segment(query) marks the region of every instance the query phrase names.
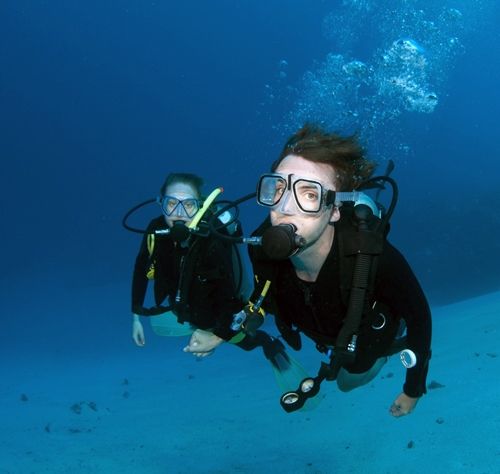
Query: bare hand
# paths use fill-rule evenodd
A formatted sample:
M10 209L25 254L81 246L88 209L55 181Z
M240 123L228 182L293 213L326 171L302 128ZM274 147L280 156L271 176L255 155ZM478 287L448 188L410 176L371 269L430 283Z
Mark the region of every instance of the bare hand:
M133 322L133 326L132 337L136 345L142 347L145 345L145 341L144 332L142 324L139 320L134 320Z
M212 354L217 347L225 341L211 332L199 329L197 329L192 335L190 339L189 345L183 349L184 352L191 353L197 357L205 357Z
M419 398L408 397L405 393L401 393L395 400L390 408L390 413L395 417L399 417L407 415L411 413L415 407L419 399Z

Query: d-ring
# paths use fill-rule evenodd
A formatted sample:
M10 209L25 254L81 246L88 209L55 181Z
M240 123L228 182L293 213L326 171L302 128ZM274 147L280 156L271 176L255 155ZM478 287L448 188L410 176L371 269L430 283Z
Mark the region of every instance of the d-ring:
M386 318L384 314L382 313L378 313L378 317L379 315L382 319L381 323L379 324L375 324L374 322L371 327L375 330L380 330L385 327L386 323Z
M408 349L404 349L400 354L400 359L404 367L409 368L411 368L415 366L417 362L417 358L415 353L412 350Z

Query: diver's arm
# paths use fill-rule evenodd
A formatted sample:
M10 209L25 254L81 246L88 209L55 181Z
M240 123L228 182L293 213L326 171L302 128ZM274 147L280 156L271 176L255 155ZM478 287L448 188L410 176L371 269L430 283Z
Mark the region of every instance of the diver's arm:
M148 270L149 258L146 241L146 234L142 241L140 249L135 261L134 270L132 280L131 296L132 316L133 320L132 325L132 338L136 346L143 347L145 344L144 330L139 315L134 312L138 309L143 306L148 284L148 280L146 275Z
M139 308L143 306L147 290L148 282L147 273L149 269L150 262L150 258L147 243L147 239L148 233L153 233L158 227L158 220L161 218L157 218L150 222L146 231L147 232L143 237L135 262L132 280L131 297L131 304L133 313Z
M417 362L413 368L407 369L406 380L402 392L408 397L415 399L426 393L426 380L431 352L431 344L432 326L430 309L424 293L417 279L409 265L400 252L387 242L385 251L379 263L377 280L378 284L377 295L381 294L381 301L388 302L390 307L394 314L402 316L407 326L407 348L411 350L416 354Z
M132 337L136 345L141 347L145 345L144 330L139 315L135 313L139 308L143 307L148 285L147 273L150 265L150 258L147 246L147 233L143 237L139 251L135 261L132 280L131 297L132 315L133 319L132 328ZM151 234L161 223L161 217L150 221L146 232Z

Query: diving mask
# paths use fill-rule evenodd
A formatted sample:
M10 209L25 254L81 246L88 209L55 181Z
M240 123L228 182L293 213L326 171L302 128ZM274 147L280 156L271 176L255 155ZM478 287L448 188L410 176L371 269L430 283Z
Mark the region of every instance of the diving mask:
M326 189L323 184L318 181L300 177L292 174L285 175L275 173L262 175L259 181L257 189L257 200L259 204L268 207L283 209L292 197L299 211L306 214L318 214L327 207L335 203L335 191Z
M174 196L165 195L157 200L165 216L169 217L184 218L189 219L193 218L200 208L200 204L198 199L193 198L179 199Z

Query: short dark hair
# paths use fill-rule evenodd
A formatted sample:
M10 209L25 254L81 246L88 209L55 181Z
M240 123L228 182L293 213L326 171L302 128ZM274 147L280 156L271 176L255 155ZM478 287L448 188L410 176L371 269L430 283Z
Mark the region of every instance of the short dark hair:
M160 190L160 195L164 196L167 188L172 184L181 183L188 185L194 188L198 195L198 197L202 197L202 188L204 183L202 178L194 174L188 173L170 173L166 178Z
M351 191L357 188L361 183L372 175L376 165L364 157L364 152L356 136L343 137L335 133L329 133L319 126L311 124L306 124L288 139L279 157L273 164L271 170L274 172L285 157L289 155L296 155L313 162L329 164L335 172L334 179L337 191Z

